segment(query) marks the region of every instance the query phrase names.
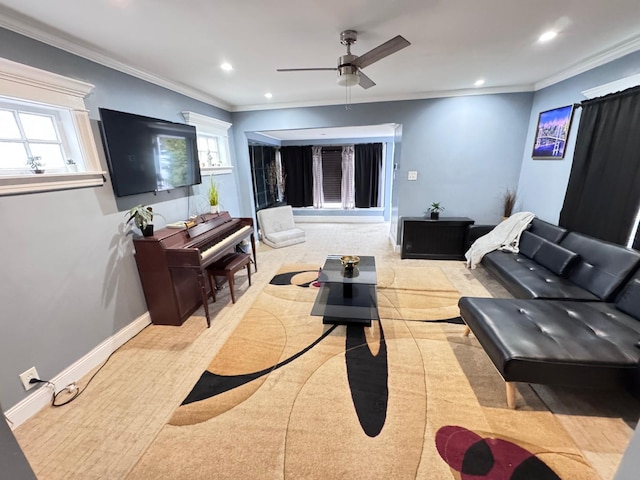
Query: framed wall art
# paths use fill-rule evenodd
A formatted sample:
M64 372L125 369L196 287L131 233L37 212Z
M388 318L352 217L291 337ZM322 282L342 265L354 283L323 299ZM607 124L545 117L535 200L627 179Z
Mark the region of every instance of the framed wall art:
M564 158L566 146L566 142L568 137L573 115L574 106L570 105L542 112L539 114L532 156L533 159L560 159Z

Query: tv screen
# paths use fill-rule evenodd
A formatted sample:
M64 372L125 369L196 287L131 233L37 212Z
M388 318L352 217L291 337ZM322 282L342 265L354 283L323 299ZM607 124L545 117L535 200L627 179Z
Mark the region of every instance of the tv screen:
M107 159L115 193L118 197L177 188L201 183L201 176L197 150L196 127L123 112L100 108L101 128Z

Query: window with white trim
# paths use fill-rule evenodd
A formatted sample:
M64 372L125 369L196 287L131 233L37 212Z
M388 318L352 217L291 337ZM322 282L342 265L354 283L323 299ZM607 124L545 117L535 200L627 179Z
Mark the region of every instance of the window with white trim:
M93 89L93 85L49 72L0 58L0 195L7 195L74 188L100 186L105 182L84 99ZM37 164L29 162L36 159Z
M67 110L27 103L0 99L0 174L5 175L28 174L34 169L30 165L32 159L40 166L39 171L53 173L74 172L78 171L78 163L82 164L80 149L74 134L70 139L65 132L73 129L71 116Z
M197 127L196 128L199 160L201 168L203 174L216 174L231 173L233 168L230 156L229 142L228 137L228 131L232 124L224 121L193 112L187 111L182 112L187 124Z

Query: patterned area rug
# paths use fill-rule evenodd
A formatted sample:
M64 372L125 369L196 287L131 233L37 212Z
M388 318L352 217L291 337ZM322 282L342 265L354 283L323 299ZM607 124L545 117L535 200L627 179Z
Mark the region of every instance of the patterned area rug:
M372 323L372 327L323 325L321 318L308 315L318 291L313 284L317 276L318 265L285 265L266 287L242 321L134 469L128 478L217 479L301 479L382 478L405 479L598 479L561 425L529 389L522 389L526 398L519 398L517 411L506 408L504 383L474 338L463 338L457 305L459 295L438 267L391 268L378 265L378 298L381 321Z

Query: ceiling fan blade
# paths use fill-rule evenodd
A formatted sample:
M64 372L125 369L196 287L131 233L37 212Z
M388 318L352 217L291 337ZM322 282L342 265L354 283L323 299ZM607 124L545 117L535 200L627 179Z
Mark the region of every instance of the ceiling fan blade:
M277 69L278 72L282 72L301 71L335 71L338 69L336 68L295 68L291 69Z
M358 57L352 64L360 68L363 68L388 56L410 45L411 43L401 36L399 35L386 42Z
M359 84L363 89L367 89L372 87L376 85L376 83L374 82L367 76L361 71L358 72L359 80Z

